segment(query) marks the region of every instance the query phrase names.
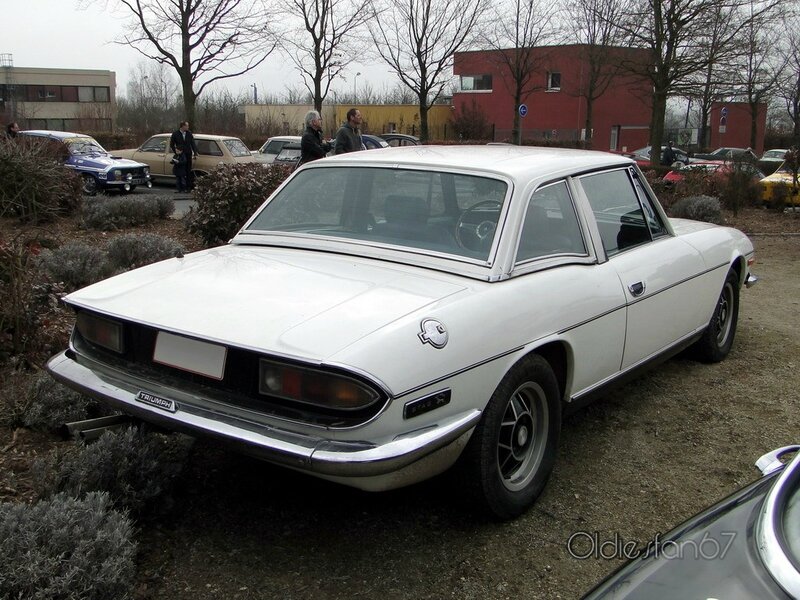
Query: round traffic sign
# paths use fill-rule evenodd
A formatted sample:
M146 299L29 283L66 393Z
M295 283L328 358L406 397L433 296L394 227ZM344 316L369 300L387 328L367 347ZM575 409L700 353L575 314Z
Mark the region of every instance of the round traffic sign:
M518 109L518 111L521 117L525 117L526 116L528 112L528 108L526 104L521 104Z
M720 111L722 118L727 117L728 113L728 108L725 106L723 106Z

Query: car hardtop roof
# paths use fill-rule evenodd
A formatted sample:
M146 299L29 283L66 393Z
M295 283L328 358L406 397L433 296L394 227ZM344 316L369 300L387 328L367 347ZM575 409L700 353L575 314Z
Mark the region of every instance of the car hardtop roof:
M276 140L279 141L287 141L292 142L301 140L301 136L297 135L280 135L278 136L274 136L267 138L267 142Z
M215 140L236 139L241 139L236 136L230 135L206 134L202 133L198 133L192 132L194 138L199 138ZM173 133L158 133L150 137L170 137Z
M510 176L534 176L559 175L570 172L582 172L606 167L635 165L634 161L626 157L605 152L560 148L506 145L498 146L479 145L471 146L421 145L378 149L337 155L309 163L307 168L322 168L345 164L379 165L413 167L436 167L455 170L465 169Z
M52 130L24 130L19 133L52 137L60 140L77 137L91 138L92 137L86 134Z

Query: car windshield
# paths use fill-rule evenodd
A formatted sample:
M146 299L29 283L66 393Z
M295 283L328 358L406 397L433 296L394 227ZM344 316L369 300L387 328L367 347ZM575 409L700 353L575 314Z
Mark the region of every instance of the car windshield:
M238 157L249 156L250 152L246 145L238 138L229 138L222 141L227 148L234 157Z
M107 153L105 149L95 140L89 137L81 137L79 138L68 138L64 139L64 142L68 147L70 154L77 155L81 155L101 153Z
M327 167L300 170L257 215L245 230L249 232L288 232L296 234L345 238L371 244L385 244L417 250L421 249L486 261L489 255L509 186L505 181L493 178L443 172L390 168L360 167Z

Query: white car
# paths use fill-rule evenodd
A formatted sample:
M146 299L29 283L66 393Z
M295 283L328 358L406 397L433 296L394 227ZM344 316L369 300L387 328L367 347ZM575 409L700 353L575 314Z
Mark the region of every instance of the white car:
M667 218L634 161L611 153L509 146L412 146L341 155L303 165L262 205L229 244L157 263L96 283L64 298L78 314L69 349L47 364L55 378L136 417L167 428L219 437L271 462L370 491L404 486L441 473L459 460L465 486L496 516L507 519L523 513L543 489L556 457L562 415L595 397L617 380L690 345L701 360L718 362L728 354L735 336L741 286L752 283L753 245L736 229Z
M288 136L276 136L268 138L264 144L260 147L258 151L253 151L252 153L256 161L261 163L270 164L273 162L284 146L290 143L295 143L299 144L301 140L301 136Z

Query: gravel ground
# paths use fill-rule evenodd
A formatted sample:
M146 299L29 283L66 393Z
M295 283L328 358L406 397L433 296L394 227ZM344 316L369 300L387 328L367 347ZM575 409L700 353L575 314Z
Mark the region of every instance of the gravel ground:
M672 359L565 421L555 473L533 509L513 522L495 523L474 515L460 499L458 482L446 475L413 487L383 494L369 494L314 479L234 454L207 440L195 443L181 483L157 513L140 521L137 600L390 598L485 598L576 599L619 564L618 560L573 558L567 547L571 535L584 532L602 542L615 539L643 545L694 513L757 477L754 459L775 447L798 442L800 329L794 324L800 301L800 236L796 235L756 235L758 285L743 292L738 335L730 357L718 365L701 365L682 358ZM22 429L0 429L0 500L32 501L26 469L33 457L62 442ZM745 230L761 232L796 231L800 220L786 215L775 224L772 212L752 211L732 223ZM61 224L59 236L102 240L108 236ZM22 388L24 375L5 376L1 393L6 400ZM190 241L176 219L158 225L158 231Z

